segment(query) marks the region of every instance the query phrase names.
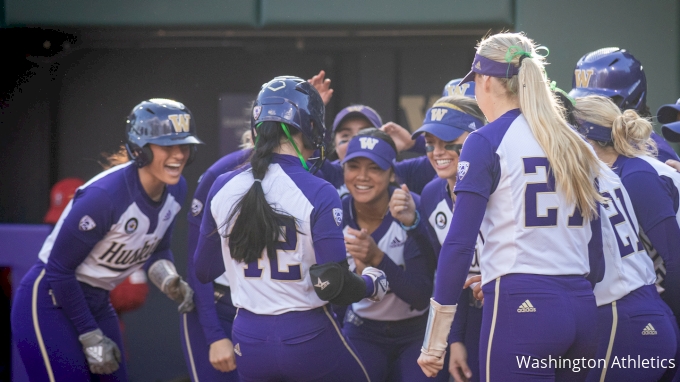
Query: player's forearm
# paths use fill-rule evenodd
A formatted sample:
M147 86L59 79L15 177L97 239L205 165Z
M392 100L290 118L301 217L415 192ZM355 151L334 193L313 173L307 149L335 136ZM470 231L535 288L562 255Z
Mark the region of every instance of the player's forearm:
M487 199L480 195L469 192L458 192L457 197L457 204L452 219L450 228L439 256L435 280L434 298L440 305L453 305L457 303L468 273L474 254L477 235L486 210Z

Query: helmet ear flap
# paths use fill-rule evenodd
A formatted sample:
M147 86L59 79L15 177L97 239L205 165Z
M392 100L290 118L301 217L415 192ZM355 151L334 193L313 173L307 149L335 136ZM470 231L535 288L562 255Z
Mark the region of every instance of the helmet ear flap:
M136 166L140 168L145 166L149 164L153 161L153 153L151 149L148 145L141 147L128 143L125 146L130 156L134 161Z
M196 145L190 145L189 150L189 156L186 162L185 166L187 166L192 163L195 159L197 151L197 149Z

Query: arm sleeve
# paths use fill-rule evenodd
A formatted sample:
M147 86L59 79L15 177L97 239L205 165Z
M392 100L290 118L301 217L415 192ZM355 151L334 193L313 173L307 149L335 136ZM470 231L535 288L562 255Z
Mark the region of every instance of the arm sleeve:
M214 289L212 283L204 284L197 279L195 270L194 257L200 235L200 226L205 211L204 207L211 187L215 180L211 172L206 172L202 177L195 192L192 202L191 210L188 215L188 242L187 281L194 291L194 301L199 321L201 325L208 344L228 337L220 324L215 306L214 297Z
M333 187L337 188L344 184L344 176L342 166L339 162L335 161L331 162L329 161L325 161L320 169L323 175L323 179L330 183Z
M188 248L189 258L187 270L187 281L194 291L194 301L199 321L201 325L208 344L217 341L228 337L220 324L215 306L214 297L214 289L212 283L204 284L199 282L196 276L193 258L200 234L200 226L189 222L188 227Z
M676 317L680 317L680 228L675 217L671 217L664 220L645 233L652 243L655 249L663 259L666 272L664 283L665 292L661 295L673 312Z
M436 281L434 292L434 299L439 303L445 305L453 305L457 303L468 273L474 254L477 236L486 210L487 199L478 194L470 192L458 192L456 207L453 214L450 228L439 256L436 274Z
M456 342L464 342L466 332L468 313L469 308L470 310L470 294L467 289L462 292L458 301L457 308L449 335L448 340L449 345Z
M62 224L46 266L46 277L53 291L56 300L75 327L80 335L99 328L89 308L81 287L75 276L75 271L86 258L92 249L106 234L112 225L113 205L108 195L103 190L96 188L86 188L74 200L70 211ZM80 224L84 222L89 223L90 230Z
M344 236L342 232L343 212L342 205L336 190L329 184L325 184L319 190L315 197L314 204L314 209L310 221L312 237L317 264L323 264L329 262L339 262L346 259L346 251L344 243Z
M218 227L211 212L211 206L214 196L221 188L216 181L212 186L207 200L205 204L203 218L201 224L198 241L194 255L195 274L198 280L202 283L210 283L225 272L221 243L221 237L217 230Z
M395 166L395 173L398 177L398 181L407 185L410 191L420 194L427 183L429 183L436 176L436 172L425 155L420 157L399 161Z
M625 176L622 181L629 195L640 226L650 240L654 248L663 259L666 270L666 278L664 284L665 290L663 297L678 318L680 311L680 280L679 280L680 232L674 211L676 202L670 193L663 179L655 174L647 172L639 171Z

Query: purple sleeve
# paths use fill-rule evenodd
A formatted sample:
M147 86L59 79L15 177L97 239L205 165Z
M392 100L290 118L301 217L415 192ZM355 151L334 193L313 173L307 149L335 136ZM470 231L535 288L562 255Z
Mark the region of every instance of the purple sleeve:
M479 134L473 133L468 136L465 142L464 150L462 151L458 167L458 177L455 188L455 192L464 191L478 194L487 200L495 189L500 178L500 164L498 156L488 140Z
M322 173L322 178L328 182L334 187L337 188L344 184L344 176L342 166L338 161L325 161L320 169Z
M220 324L215 306L214 297L214 289L212 283L204 284L199 282L196 276L193 255L195 251L200 233L200 226L189 222L188 229L188 249L189 257L187 272L187 281L194 291L194 301L199 321L201 325L208 344L217 341L228 337Z
M622 181L629 195L641 229L645 232L649 231L662 221L670 217L675 217L675 206L676 202L671 194L668 190L668 186L664 181L665 177L661 177L654 173L643 171L637 171L624 176Z
M395 164L395 173L398 178L398 181L407 185L410 191L420 194L425 186L436 176L436 172L426 156L422 156L416 158L406 159Z
M406 150L406 151L418 154L425 155L426 155L425 146L425 139L423 135L424 134L420 134L415 140L414 144L410 149Z
M680 228L675 217L671 217L664 220L645 233L652 243L655 249L663 259L666 272L664 283L665 290L662 297L670 307L676 317L680 317Z
M202 283L210 283L225 272L221 243L221 238L217 230L217 224L214 219L211 212L211 205L214 195L222 188L216 181L211 188L206 204L204 208L206 212L204 213L200 229L197 246L194 256L196 277Z
M112 225L113 217L113 205L109 196L103 190L96 188L86 188L77 195L73 202L72 208L65 219L53 246L46 268L46 277L53 291L56 300L75 327L79 334L95 330L98 326L89 308L80 285L75 276L75 270L86 258L92 249L107 233ZM83 220L88 220L90 228L95 223L93 228L84 231L80 229Z
M442 246L438 261L436 273L436 281L434 291L434 299L439 303L445 305L453 305L457 303L468 273L474 254L477 236L484 216L488 200L475 192L457 192L457 200L448 234Z
M593 287L604 278L605 267L605 263L603 250L602 229L602 222L599 216L590 221L592 235L588 245L590 271L587 277Z
M458 304L448 339L448 343L449 345L456 342L464 342L466 331L468 314L468 310L471 309L469 301L470 297L470 294L466 288L461 294L458 301Z
M204 284L198 281L195 270L194 255L198 242L200 234L200 226L205 211L204 207L211 187L215 180L214 174L210 170L202 176L195 192L192 202L191 209L188 214L188 242L187 281L194 291L194 301L199 321L201 325L208 344L228 337L220 324L215 306L214 297L214 286L210 283Z
M342 205L337 192L330 184L324 184L319 190L315 196L314 201L314 209L310 218L311 233L315 252L316 260L318 264L323 264L329 262L339 262L346 259L346 250L344 244L344 236L342 232L343 212Z

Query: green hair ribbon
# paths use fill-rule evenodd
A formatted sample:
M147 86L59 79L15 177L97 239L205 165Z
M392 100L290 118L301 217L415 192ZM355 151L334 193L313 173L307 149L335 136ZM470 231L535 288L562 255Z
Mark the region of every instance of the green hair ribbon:
M309 168L300 151L295 142L292 138L287 127L284 123L280 123L280 125L283 130L289 141L292 145L296 152L305 170L309 171Z

